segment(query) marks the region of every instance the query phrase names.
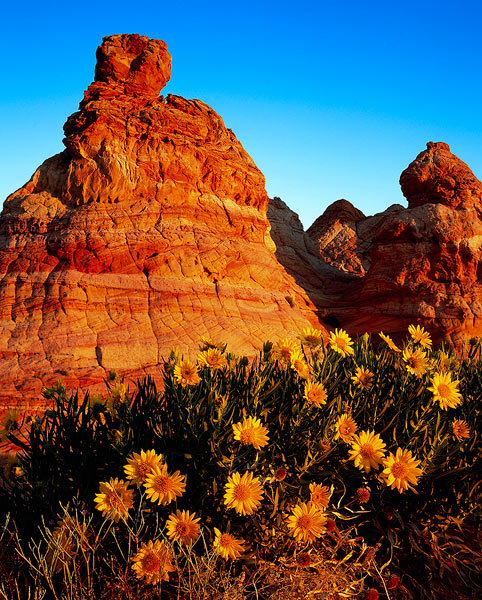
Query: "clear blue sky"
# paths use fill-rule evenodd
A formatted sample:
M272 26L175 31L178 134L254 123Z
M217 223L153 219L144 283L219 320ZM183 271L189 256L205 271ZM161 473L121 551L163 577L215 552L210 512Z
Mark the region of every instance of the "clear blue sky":
M430 140L443 141L482 178L482 50L481 35L482 5L477 1L414 1L262 2L136 1L8 2L2 8L2 70L0 82L0 200L25 183L43 160L62 150L62 126L68 115L76 110L84 90L93 79L96 49L104 36L119 33L136 33L165 40L173 57L172 78L165 91L206 101L224 118L265 175L268 194L280 196L299 214L306 228L334 200L345 197L367 214L373 214L396 202L405 203L398 184L399 174Z

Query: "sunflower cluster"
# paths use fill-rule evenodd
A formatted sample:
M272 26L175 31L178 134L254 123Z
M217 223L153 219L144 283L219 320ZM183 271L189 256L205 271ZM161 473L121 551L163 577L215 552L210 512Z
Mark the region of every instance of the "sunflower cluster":
M101 398L96 404L105 428L112 422L115 450L123 462L111 460L108 472L95 480L95 515L102 513L112 529L133 532L136 523L146 523L141 535L130 541L128 554L133 574L147 583L159 586L170 579L188 550L205 548L225 560L273 558L277 547L291 548L297 557L341 540L346 521L363 534L371 512L377 516L387 505L414 515L415 492L426 515L435 504L436 489L447 479L453 487L450 469L467 469L476 462L479 424L471 411L478 394L474 383L469 394L461 364L447 349L433 350L430 334L419 325L412 325L405 339L380 332L372 348L369 335L354 341L345 330L337 328L329 334L307 327L295 339L286 337L265 346L258 359L235 359L222 344L203 339L195 361L173 355L165 367L164 390L153 399L151 412L139 411L140 427L149 430L151 442L139 443L140 433L133 430L135 417L126 387L118 387L116 405L126 405L124 414L131 418L128 425L120 421L119 413L106 414ZM4 430L16 433L16 415L12 415ZM58 540L69 550L69 539L57 532ZM14 466L23 472L16 479L28 479L28 469Z

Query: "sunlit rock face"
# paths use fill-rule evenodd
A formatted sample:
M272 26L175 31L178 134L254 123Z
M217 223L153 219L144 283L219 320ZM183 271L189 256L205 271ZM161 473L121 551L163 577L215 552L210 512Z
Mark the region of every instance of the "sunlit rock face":
M313 302L277 260L266 213L268 202L264 177L235 136L215 111L199 100L187 100L178 96L158 97L170 76L171 59L164 42L137 35L116 35L105 38L97 53L95 80L86 91L78 111L66 120L63 152L43 162L26 185L7 198L0 220L0 403L19 407L34 403L42 386L61 378L70 386L100 384L109 369L128 374L131 380L147 374L159 376L159 362L174 347L194 358L202 335L227 343L231 351L254 355L266 340L297 334L303 326L318 325Z

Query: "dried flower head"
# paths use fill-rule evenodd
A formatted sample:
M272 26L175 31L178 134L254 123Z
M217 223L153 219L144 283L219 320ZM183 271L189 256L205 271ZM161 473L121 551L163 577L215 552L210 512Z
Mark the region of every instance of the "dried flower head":
M279 467L275 472L274 475L274 479L279 482L284 480L288 474L287 469L283 467Z
M369 489L361 487L357 489L356 496L358 501L362 504L367 503L370 499L371 494Z
M331 518L327 518L326 525L326 530L331 533L332 532L336 530L336 524L335 520Z
M296 560L297 565L303 568L306 568L310 566L312 561L310 554L307 552L302 552L297 555Z

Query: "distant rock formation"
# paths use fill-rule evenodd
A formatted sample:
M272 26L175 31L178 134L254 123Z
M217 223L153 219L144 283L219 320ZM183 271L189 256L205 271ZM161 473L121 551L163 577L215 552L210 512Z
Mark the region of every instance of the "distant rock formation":
M401 210L405 210L401 205L395 204L391 206L383 212L368 218L347 200L342 199L331 204L306 232L307 236L317 245L319 254L324 261L341 271L361 278L369 269L371 262L372 243L377 228L388 214Z
M159 93L170 77L170 56L164 42L137 35L106 36L98 51L94 82L87 89L78 110L65 123L65 151L45 161L25 185L7 198L0 220L0 406L38 406L40 388L61 378L70 386L99 386L111 368L133 380L144 375L159 376L159 363L174 346L194 358L201 335L227 343L231 351L254 356L265 340L296 335L304 327L344 327L352 335L382 330L399 338L411 322L428 327L437 342L443 338L460 348L471 336L482 334L482 186L467 166L451 153L447 144L430 142L402 174L401 183L409 208L396 205L368 218L344 199L333 203L305 233L297 215L278 198L268 199L263 175L219 115L203 102Z
M482 185L465 163L451 153L448 144L428 142L426 151L419 154L402 174L400 180L402 190L408 201L409 207L393 206L383 213L356 223L356 235L353 233L349 254L358 259L367 272L355 282L344 296L345 304L340 308L341 320L351 332L382 330L400 336L405 334L409 323L419 323L430 330L436 341L444 340L460 348L472 337L482 335ZM329 244L323 248L322 257L335 251Z

